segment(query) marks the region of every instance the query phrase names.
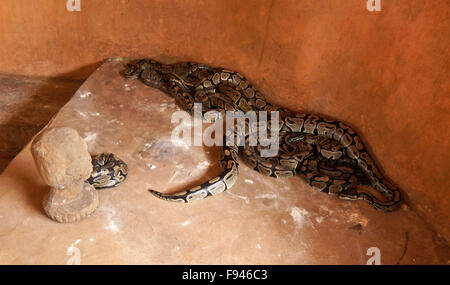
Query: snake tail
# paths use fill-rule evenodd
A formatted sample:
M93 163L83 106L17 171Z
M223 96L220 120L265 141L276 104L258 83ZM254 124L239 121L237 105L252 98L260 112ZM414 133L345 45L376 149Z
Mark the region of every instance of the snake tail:
M221 174L201 184L190 189L171 194L166 194L150 189L149 192L161 199L174 202L188 203L206 198L226 191L234 185L237 179L239 170L239 165L237 159L237 146L223 146L219 152L219 164L223 171Z

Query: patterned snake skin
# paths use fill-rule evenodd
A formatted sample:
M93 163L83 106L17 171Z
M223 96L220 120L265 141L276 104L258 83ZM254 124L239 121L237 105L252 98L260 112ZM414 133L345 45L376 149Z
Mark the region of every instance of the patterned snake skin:
M116 187L126 179L128 172L128 168L126 163L121 160L111 153L100 153L102 154L93 157L92 160L93 170L87 182L93 186L97 190Z
M355 200L364 200L377 209L383 211L391 211L397 208L402 201L400 191L385 178L368 153L362 141L355 131L343 122L323 118L317 115L297 113L275 106L268 102L260 92L250 84L248 80L237 72L189 62L168 65L149 59L142 59L133 64L128 64L124 76L129 79L138 79L147 85L159 89L175 98L177 104L192 115L195 103L202 103L202 115L211 110L219 111L223 114L227 111L268 111L279 111L279 137L279 153L273 157L263 157L259 155L261 150L265 148L259 143L255 146L249 146L250 135L244 130L246 143L243 147L237 143L221 147L219 161L223 171L220 175L194 188L174 194L165 194L152 190L148 190L158 197L169 201L190 202L223 192L231 188L237 179L239 165L237 160L238 152L253 169L265 175L278 178L300 175L314 188L342 199ZM375 193L357 190L357 185L371 185ZM239 133L227 131L227 136L237 138Z

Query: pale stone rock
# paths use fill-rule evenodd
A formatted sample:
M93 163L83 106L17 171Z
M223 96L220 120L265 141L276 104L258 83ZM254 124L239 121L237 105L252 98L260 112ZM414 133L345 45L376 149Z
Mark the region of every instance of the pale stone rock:
M44 180L51 188L49 193L45 196L43 204L45 211L50 218L62 223L75 222L92 213L98 205L98 196L94 187L85 182L89 177L92 170L91 157L87 149L87 144L79 135L76 130L65 127L55 128L45 131L34 139L31 148L35 163L40 174Z

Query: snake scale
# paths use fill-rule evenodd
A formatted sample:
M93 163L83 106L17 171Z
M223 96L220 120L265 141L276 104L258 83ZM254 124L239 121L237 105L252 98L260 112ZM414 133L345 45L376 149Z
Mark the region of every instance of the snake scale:
M128 64L124 76L129 79L138 80L149 86L156 88L172 96L183 110L193 114L194 103L202 103L202 115L209 111L214 110L223 113L227 111L257 111L278 111L280 119L278 127L279 135L279 153L272 157L261 157L260 151L266 148L259 143L255 146L248 145L250 135L244 131L245 142L244 146L236 144L226 144L219 150L219 162L223 172L218 176L202 184L187 190L172 194L166 194L153 190L148 190L158 197L166 200L187 203L223 192L231 188L237 179L239 170L238 153L248 165L262 174L277 178L299 175L312 187L322 192L349 200L364 200L377 209L386 212L394 210L400 205L402 200L400 191L386 179L372 159L358 134L348 125L340 121L324 118L315 114L295 113L288 110L271 104L247 79L237 72L196 63L188 62L165 64L149 59L142 59ZM376 193L357 190L357 185L370 185ZM236 138L237 134L227 132L226 136Z
M116 187L125 180L128 174L128 168L127 164L113 154L111 153L102 153L97 155L92 158L92 163L93 169L90 176L87 181L90 184L97 190Z

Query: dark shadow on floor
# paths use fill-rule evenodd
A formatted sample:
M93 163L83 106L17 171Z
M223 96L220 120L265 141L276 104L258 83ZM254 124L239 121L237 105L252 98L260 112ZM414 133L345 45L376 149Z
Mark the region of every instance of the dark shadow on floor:
M51 119L70 99L83 83L85 80L71 79L80 77L75 75L84 74L86 70L94 71L102 62L95 63L61 75L56 78L49 78L29 77L13 75L0 75L0 174L6 168L9 163L25 146Z

